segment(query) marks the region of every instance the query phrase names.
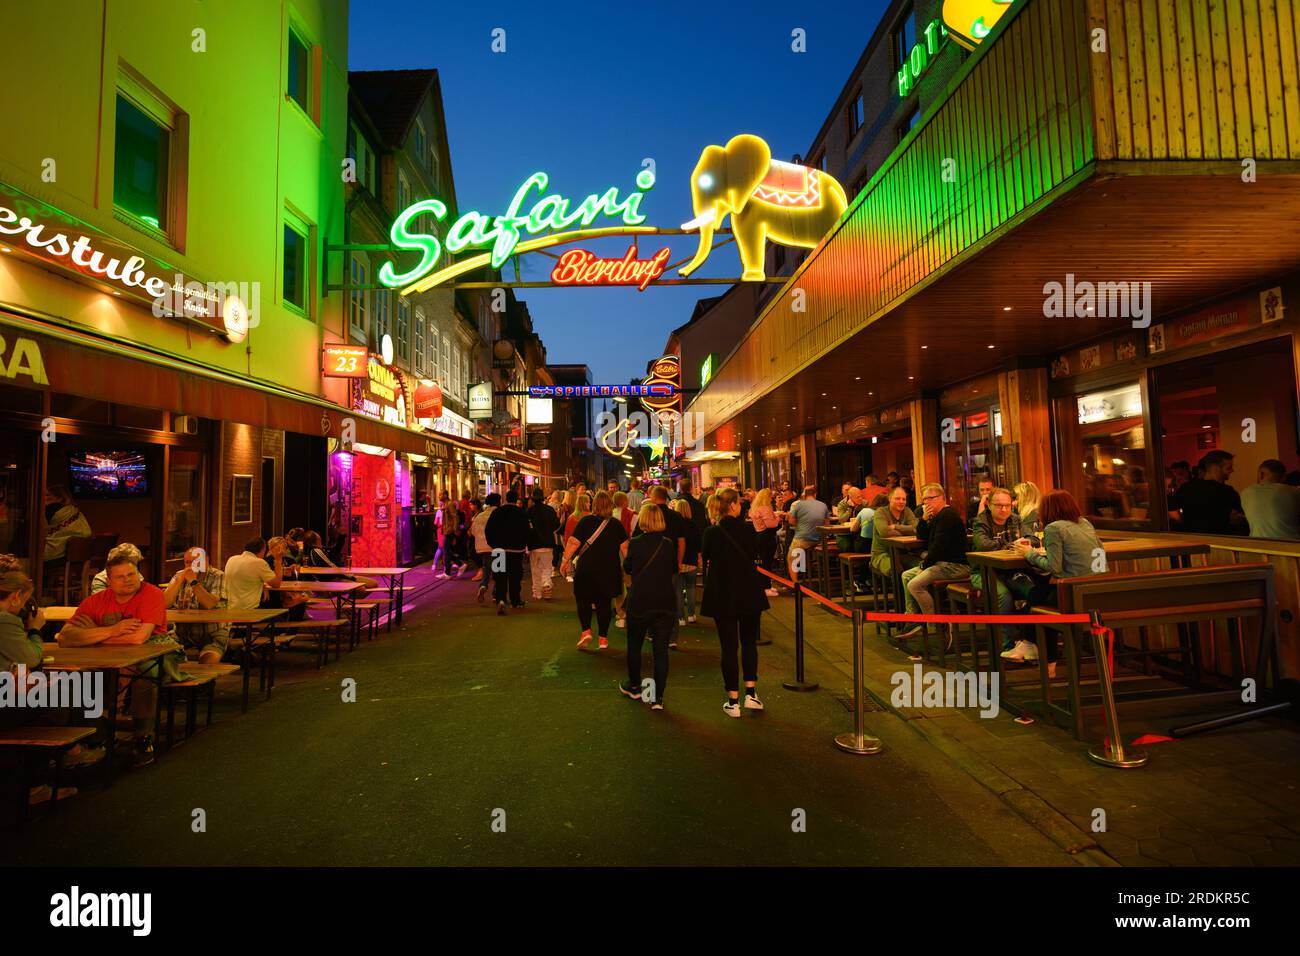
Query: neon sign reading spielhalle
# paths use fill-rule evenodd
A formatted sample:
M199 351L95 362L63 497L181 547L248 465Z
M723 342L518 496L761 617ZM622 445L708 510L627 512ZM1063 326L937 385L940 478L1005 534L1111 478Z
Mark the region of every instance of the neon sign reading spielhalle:
M561 398L630 397L654 397L671 398L675 393L675 386L669 382L657 384L580 386L528 386L528 398Z
M393 246L422 253L417 266L400 274L387 262L379 270L379 281L388 287L402 287L402 294L421 291L457 274L489 264L496 269L513 254L602 234L602 229L587 230L598 217L620 219L624 226L612 231L624 233L646 221L638 209L643 195L654 186L655 176L649 169L642 169L635 178L636 189L621 199L615 186L600 195L592 194L577 204L555 193L541 195L524 214L522 210L530 191L544 192L550 180L545 172L532 173L517 189L505 213L494 218L475 211L463 213L446 234L446 251L455 254L471 248L491 248L490 253L470 258L431 275L442 254L442 245L436 236L409 230L413 220L427 213L440 222L447 214L446 204L434 198L415 203L398 215L389 233ZM523 232L535 236L552 233L533 240L521 241ZM653 227L645 227L644 232L654 232Z
M617 285L634 285L641 291L663 274L671 250L665 247L649 259L635 259L636 246L630 246L621 259L601 258L585 249L576 249L566 252L560 256L551 274L551 280L558 285L610 286Z

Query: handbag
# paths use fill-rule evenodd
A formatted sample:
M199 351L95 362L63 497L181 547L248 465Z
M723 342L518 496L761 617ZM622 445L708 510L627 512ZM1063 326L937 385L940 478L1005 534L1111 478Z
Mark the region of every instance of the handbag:
M579 557L600 535L609 523L611 519L606 518L592 535L586 540L582 546L574 556L571 561L572 566L576 570Z

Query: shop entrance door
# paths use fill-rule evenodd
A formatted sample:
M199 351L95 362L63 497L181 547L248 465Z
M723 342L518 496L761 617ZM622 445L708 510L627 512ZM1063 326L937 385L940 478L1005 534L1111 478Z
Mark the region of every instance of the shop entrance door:
M1000 459L1001 417L999 406L994 405L970 411L944 414L939 422L943 467L943 481L949 503L968 521L977 512L979 503L978 484L981 479L990 478L997 486L1008 479Z

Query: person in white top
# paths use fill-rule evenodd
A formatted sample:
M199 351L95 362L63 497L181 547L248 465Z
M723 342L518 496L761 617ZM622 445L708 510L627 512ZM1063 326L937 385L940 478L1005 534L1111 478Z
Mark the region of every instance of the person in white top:
M277 587L283 582L283 553L279 550L272 554L273 568L265 560L267 545L263 538L257 537L247 542L242 553L231 557L226 563L224 574L227 596L227 607L231 609L256 609L261 604L265 586Z

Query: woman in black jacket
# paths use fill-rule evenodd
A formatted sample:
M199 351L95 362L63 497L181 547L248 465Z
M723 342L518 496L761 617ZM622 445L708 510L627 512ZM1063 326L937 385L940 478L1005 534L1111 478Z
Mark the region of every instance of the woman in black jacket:
M631 582L625 605L627 612L627 654L628 682L620 685L620 692L633 699L648 699L654 710L662 710L669 665L669 648L673 633L676 573L676 545L664 533L666 524L663 512L654 503L646 502L638 514L638 527L641 533L623 545L624 553L623 569L630 574ZM651 638L654 662L654 682L647 698L642 695L641 652L644 638L648 632Z
M756 694L758 659L757 645L761 612L769 608L762 579L755 566L758 559L757 535L752 525L739 517L741 508L738 492L729 488L718 493L722 516L718 523L704 531L701 552L709 567L700 613L714 618L721 645L721 663L727 695L722 709L731 717L740 717L738 651L743 665L746 696L744 705L747 709L762 710L764 705Z

